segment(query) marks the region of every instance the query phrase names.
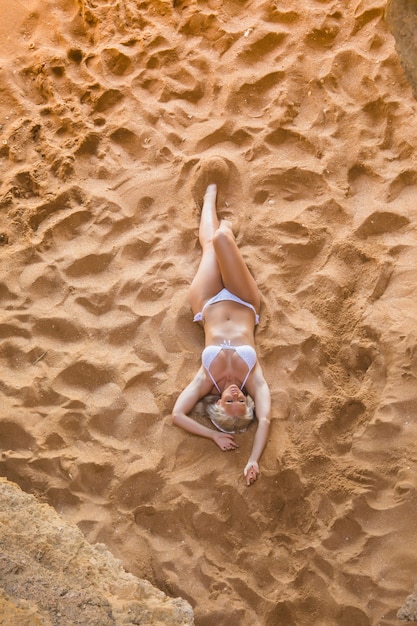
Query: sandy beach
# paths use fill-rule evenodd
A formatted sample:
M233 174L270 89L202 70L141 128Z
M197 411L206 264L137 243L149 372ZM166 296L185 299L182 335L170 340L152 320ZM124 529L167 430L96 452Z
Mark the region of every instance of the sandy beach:
M383 0L287 0L123 0L0 0L0 474L54 507L66 521L76 524L90 544L102 543L134 575L147 580L171 597L184 597L193 607L196 626L400 626L397 613L417 580L417 421L417 306L416 291L417 241L417 105L384 16ZM199 261L198 227L202 196L198 173L213 156L223 158L231 174L219 192L218 212L232 221L243 254L262 291L261 320L256 332L257 351L273 396L272 424L257 483L248 488L242 476L255 430L237 436L240 449L228 453L171 425L170 414L175 400L199 367L204 337L187 304L187 291Z

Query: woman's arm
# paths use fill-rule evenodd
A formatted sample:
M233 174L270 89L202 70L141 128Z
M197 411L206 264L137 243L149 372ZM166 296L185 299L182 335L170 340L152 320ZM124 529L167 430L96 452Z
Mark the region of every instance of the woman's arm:
M255 408L258 425L253 444L249 460L244 470L244 474L248 485L252 484L256 479L259 473L259 467L258 463L267 442L270 424L271 404L271 397L269 387L263 375L261 367L258 364L255 369L248 390L255 402Z
M234 440L234 436L219 432L204 426L187 415L201 398L208 394L212 386L207 383L206 377L201 367L194 379L191 382L182 392L175 403L172 414L172 419L173 423L190 433L210 439L216 443L222 450L230 450L238 447Z

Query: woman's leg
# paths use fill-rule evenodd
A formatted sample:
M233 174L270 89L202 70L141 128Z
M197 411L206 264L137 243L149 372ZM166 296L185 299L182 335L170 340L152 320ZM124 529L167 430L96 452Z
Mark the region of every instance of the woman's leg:
M213 239L219 227L219 221L217 216L216 207L217 186L214 184L209 184L205 192L199 230L199 239L202 250L202 257L196 274L191 284L189 292L189 300L193 313L195 314L201 311L203 304L210 298L217 294L223 287L221 275L213 245Z
M253 305L258 313L260 308L260 294L257 285L246 264L237 245L232 231L229 222L222 220L213 238L213 245L223 284L230 292Z

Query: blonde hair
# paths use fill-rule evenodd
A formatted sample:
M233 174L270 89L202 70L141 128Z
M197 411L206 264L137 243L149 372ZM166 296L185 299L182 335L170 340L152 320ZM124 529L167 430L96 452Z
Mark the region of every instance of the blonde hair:
M203 417L208 417L216 428L222 432L231 433L240 433L246 431L255 417L255 407L253 399L249 396L246 397L246 412L244 416L236 417L230 416L220 404L218 404L219 396L213 395L208 395L198 402L194 409L194 413L198 416Z

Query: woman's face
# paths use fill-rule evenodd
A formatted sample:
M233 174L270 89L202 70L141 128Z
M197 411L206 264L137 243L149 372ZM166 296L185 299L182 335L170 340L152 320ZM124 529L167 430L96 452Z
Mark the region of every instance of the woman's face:
M236 417L242 417L246 414L247 410L246 402L246 398L242 391L235 385L229 385L223 392L221 398L217 401L229 416Z

